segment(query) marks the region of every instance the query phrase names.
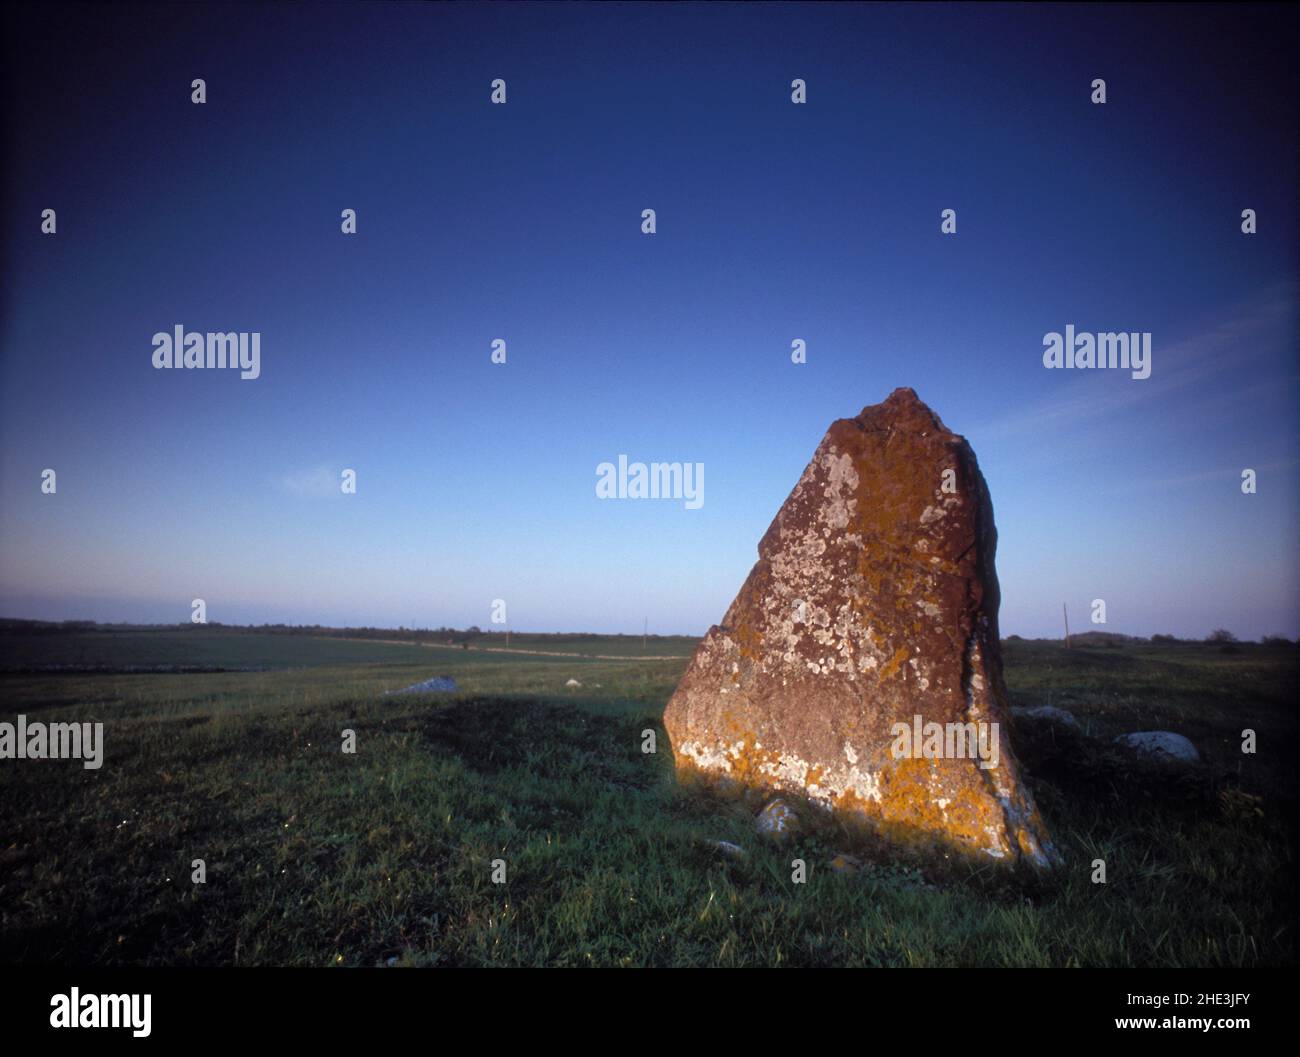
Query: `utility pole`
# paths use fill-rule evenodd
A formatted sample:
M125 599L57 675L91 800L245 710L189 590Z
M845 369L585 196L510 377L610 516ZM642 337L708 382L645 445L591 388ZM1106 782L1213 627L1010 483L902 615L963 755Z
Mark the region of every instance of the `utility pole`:
M648 617L645 617L643 625L643 654L647 648L648 626Z
M1068 622L1068 611L1064 602L1063 603L1063 611L1065 626L1065 645L1068 650L1070 647L1070 638Z

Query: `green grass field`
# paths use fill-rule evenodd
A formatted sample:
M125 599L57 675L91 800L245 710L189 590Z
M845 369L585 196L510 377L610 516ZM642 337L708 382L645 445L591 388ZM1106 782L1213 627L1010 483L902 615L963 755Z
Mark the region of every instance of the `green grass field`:
M104 721L105 765L95 772L74 761L0 761L0 962L117 965L480 965L1245 966L1295 964L1293 896L1297 650L1243 645L1230 655L1201 644L1082 649L1013 640L1004 651L1013 704L1052 704L1074 711L1092 738L1018 722L1015 739L1047 821L1067 857L1067 867L1045 880L1008 879L991 870L931 873L858 845L834 825L813 827L793 849L778 851L757 842L747 808L679 790L660 716L690 653L688 639L648 648L673 660L639 659L640 638L584 638L582 652L617 654L616 660L204 630L0 636L0 719ZM1199 745L1206 763L1178 776L1146 772L1106 746L1113 733L1160 728L1183 732ZM55 671L57 665L269 669L185 674ZM457 694L381 696L437 674L456 678ZM842 849L864 859L861 872L836 875L825 864ZM524 649L575 651L537 635L513 639ZM1258 754L1239 751L1243 727L1258 731ZM807 861L807 884L791 883L791 858ZM1091 883L1093 859L1106 860L1108 884ZM191 860L206 861L207 884L191 883ZM719 839L743 846L738 861L717 853ZM641 752L644 729L657 731L659 752ZM357 753L341 752L342 730L356 731ZM506 884L492 883L492 861L506 862Z

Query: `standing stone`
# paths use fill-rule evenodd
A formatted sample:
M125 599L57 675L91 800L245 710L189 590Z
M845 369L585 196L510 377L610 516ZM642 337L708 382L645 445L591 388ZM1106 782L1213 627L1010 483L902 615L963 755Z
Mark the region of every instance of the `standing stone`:
M989 492L967 441L949 431L909 388L852 418L835 421L758 546L758 560L724 618L703 639L663 716L680 775L747 789L796 793L865 824L885 839L903 846L1044 866L1058 859L1010 749L997 620L999 592L994 563L996 536Z

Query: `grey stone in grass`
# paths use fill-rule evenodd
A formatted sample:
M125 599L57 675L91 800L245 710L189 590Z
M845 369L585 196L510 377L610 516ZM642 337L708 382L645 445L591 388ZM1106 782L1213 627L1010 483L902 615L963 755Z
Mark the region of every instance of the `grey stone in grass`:
M385 692L385 696L399 694L437 692L453 692L457 690L457 684L452 677L438 676L399 690Z
M1145 755L1154 759L1184 763L1198 763L1201 757L1192 742L1183 735L1167 731L1146 731L1121 735L1115 738L1115 743Z
M778 843L784 843L797 834L799 827L799 819L791 806L785 800L777 798L771 801L758 815L756 821L756 830L760 836Z

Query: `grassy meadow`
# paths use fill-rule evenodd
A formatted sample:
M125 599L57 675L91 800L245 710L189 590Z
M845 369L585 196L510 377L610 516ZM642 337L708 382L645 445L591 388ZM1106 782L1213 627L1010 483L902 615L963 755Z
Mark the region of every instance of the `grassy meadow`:
M694 645L684 638L514 636L512 654L486 635L476 648L195 628L0 635L0 720L105 722L105 766L86 771L79 761L0 761L0 962L113 965L566 966L1270 966L1296 963L1293 903L1297 651L1290 646L1127 643L1107 649L1010 640L1003 651L1013 705L1051 704L1074 712L1084 733L1026 720L1016 722L1015 744L1067 866L1049 878L1021 878L966 866L938 874L856 844L833 823L811 826L790 850L758 842L749 809L678 789L660 716ZM1204 764L1176 772L1141 767L1108 744L1115 733L1175 729L1198 744ZM438 674L457 679L455 694L383 695ZM860 858L861 870L837 874L826 865L841 850ZM1257 754L1240 752L1243 727L1258 732ZM791 858L807 861L807 883L791 883ZM206 861L206 884L191 883L191 860ZM1092 883L1092 860L1106 860L1107 884ZM641 752L644 730L657 732L658 753ZM343 730L356 731L356 754L341 752ZM505 860L506 883L492 883L492 861ZM742 846L743 858L718 853L718 840Z

